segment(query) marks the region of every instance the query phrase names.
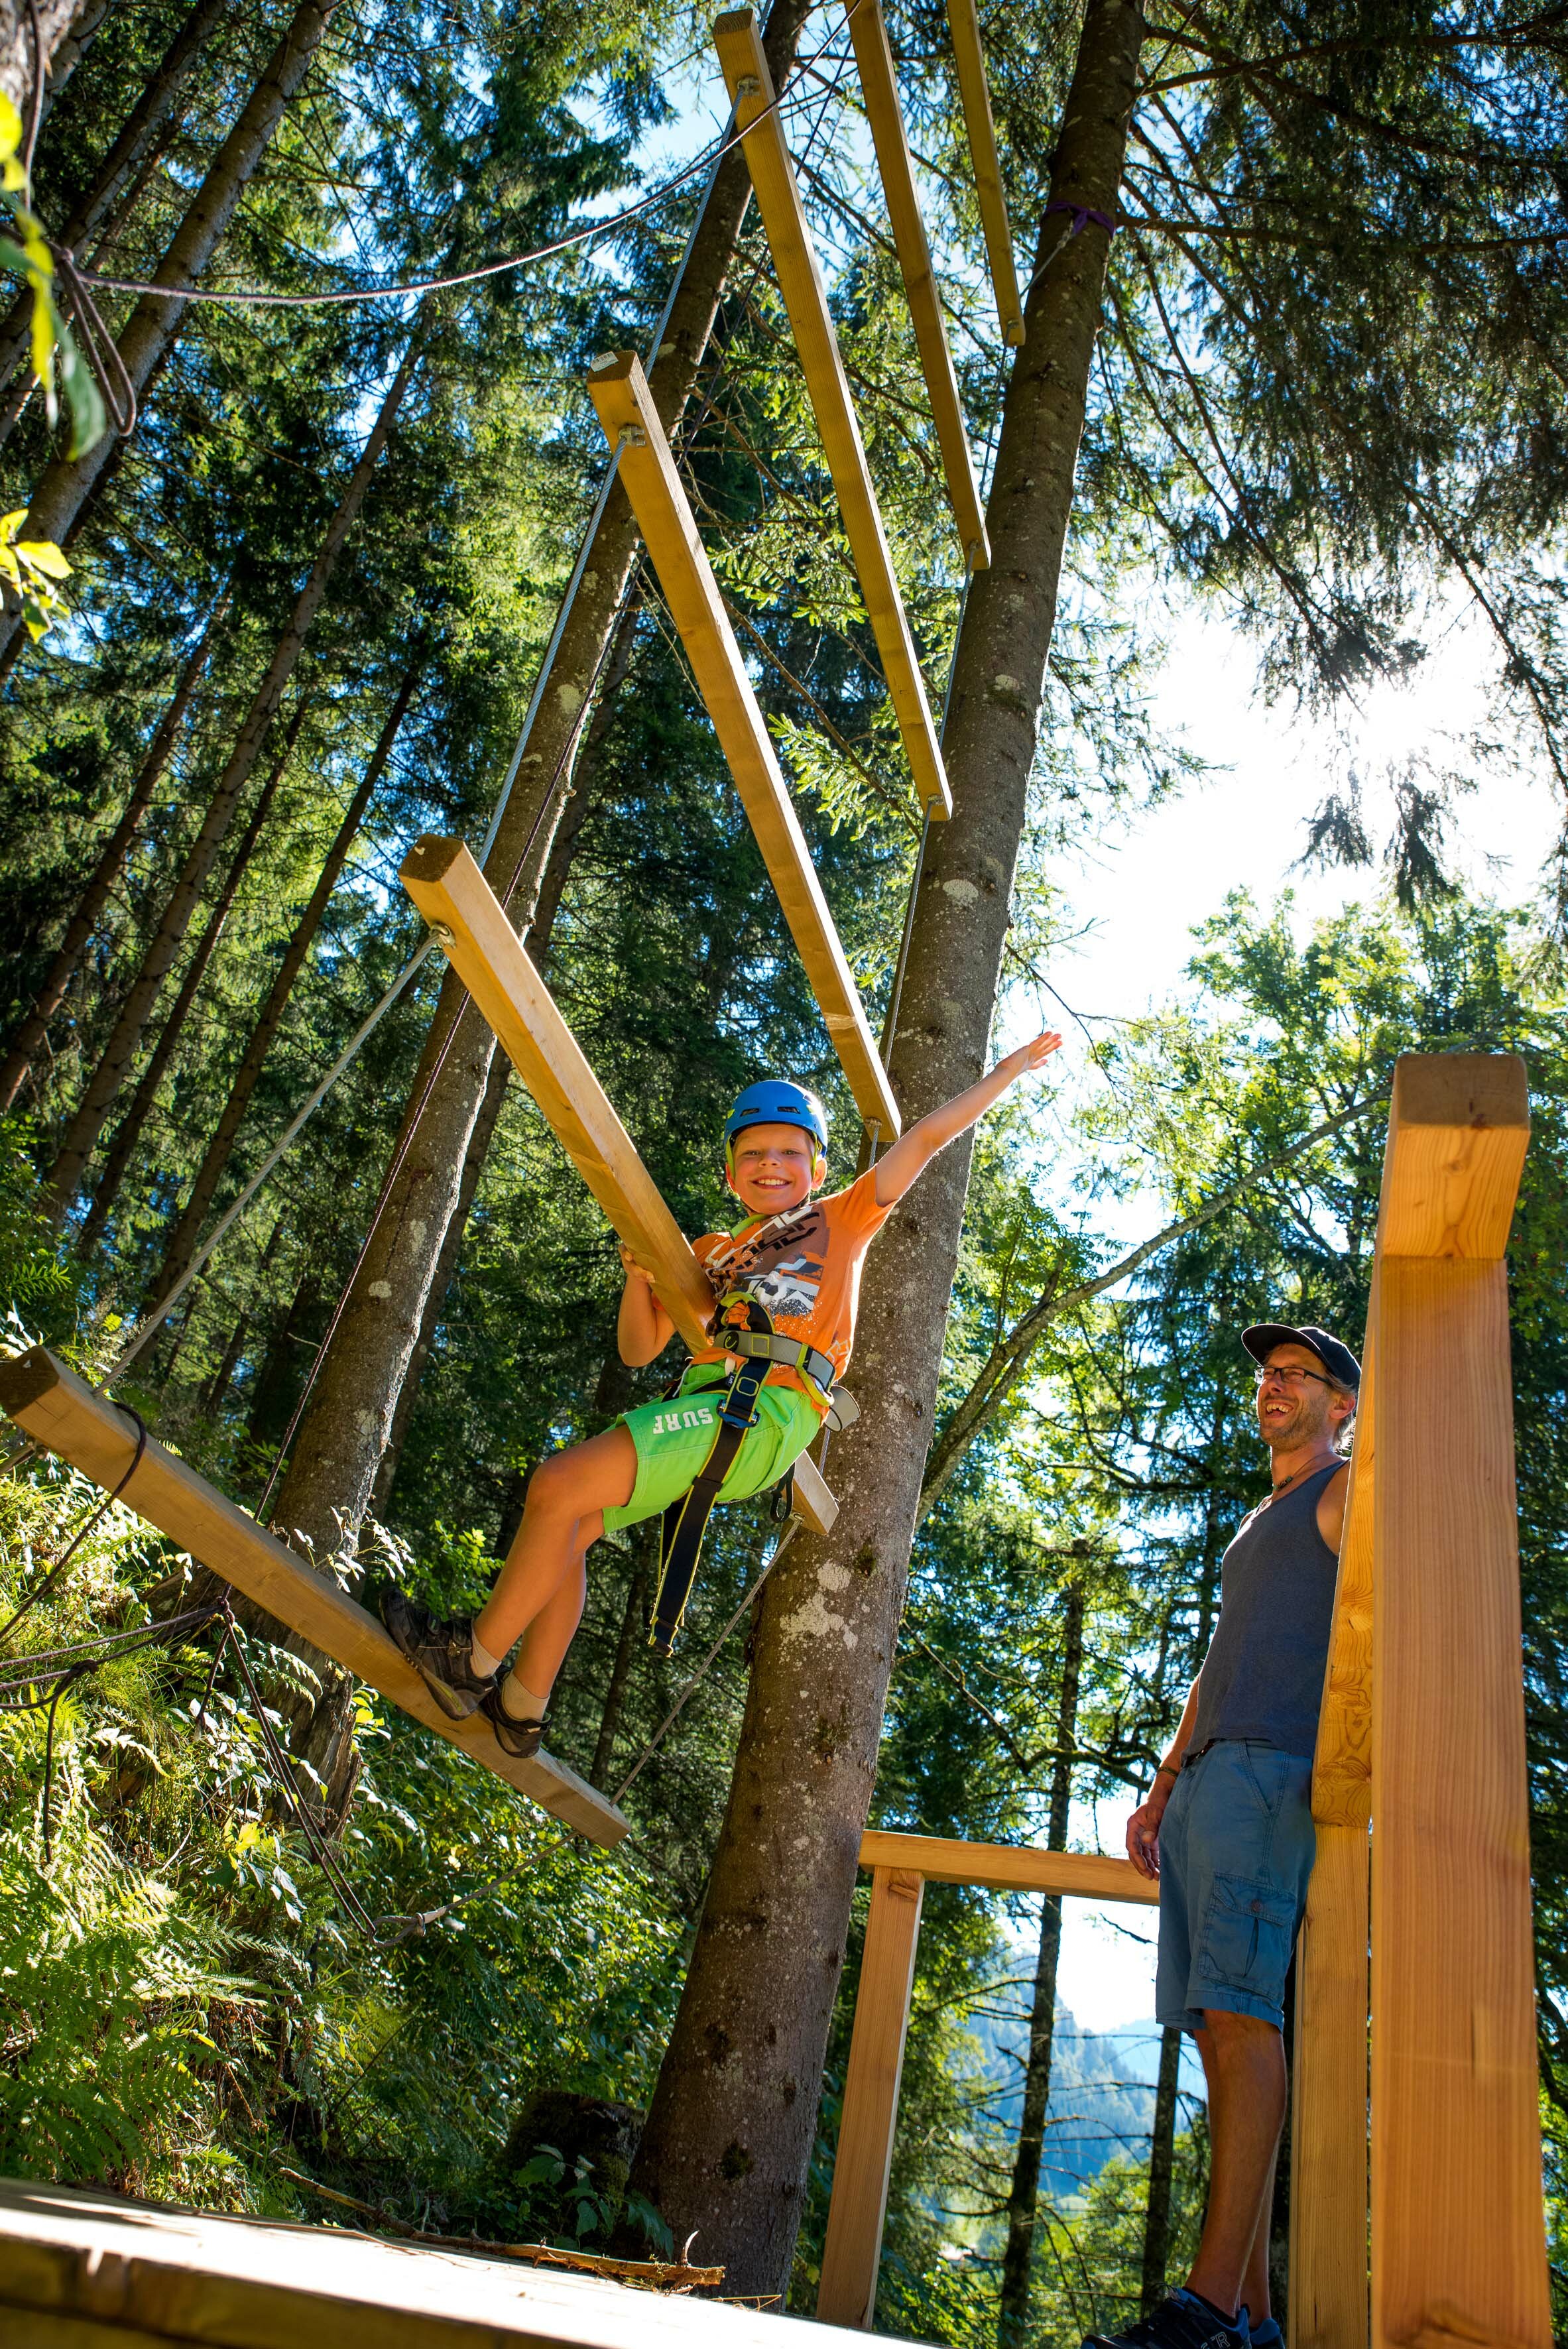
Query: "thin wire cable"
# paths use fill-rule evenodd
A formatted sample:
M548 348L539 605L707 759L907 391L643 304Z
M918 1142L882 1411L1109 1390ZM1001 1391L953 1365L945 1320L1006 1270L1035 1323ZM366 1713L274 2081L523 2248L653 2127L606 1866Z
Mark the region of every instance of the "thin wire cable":
M761 120L797 102L791 80L742 131L727 129L712 148L704 150L692 162L634 206L540 246L448 275L384 286L314 294L272 294L254 289L225 291L113 277L92 272L80 273L88 284L108 291L242 306L321 306L399 299L457 288L552 258L564 252L606 240L660 206L705 169L716 167ZM825 55L841 36L838 26L826 41L801 64L802 72Z
M95 1383L100 1392L123 1372L178 1300L201 1274L222 1239L244 1212L292 1143L438 943L433 934L428 936L387 988L330 1070L322 1078L277 1143L206 1241L201 1245L181 1278L137 1325L119 1354Z
M119 1403L116 1406L133 1421L137 1433L131 1461L113 1489L103 1495L70 1540L58 1560L0 1629L0 1645L7 1640L17 1624L57 1586L76 1551L123 1493L144 1457L149 1433L139 1414L129 1405Z

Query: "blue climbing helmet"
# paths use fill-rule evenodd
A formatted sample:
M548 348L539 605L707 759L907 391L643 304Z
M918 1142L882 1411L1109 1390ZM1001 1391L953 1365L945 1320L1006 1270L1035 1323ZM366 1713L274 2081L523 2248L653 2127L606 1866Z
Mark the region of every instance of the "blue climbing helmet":
M784 1123L797 1126L810 1133L825 1154L829 1139L826 1112L816 1094L789 1080L768 1079L748 1087L736 1100L724 1126L726 1164L731 1162L734 1139L745 1129L763 1123Z

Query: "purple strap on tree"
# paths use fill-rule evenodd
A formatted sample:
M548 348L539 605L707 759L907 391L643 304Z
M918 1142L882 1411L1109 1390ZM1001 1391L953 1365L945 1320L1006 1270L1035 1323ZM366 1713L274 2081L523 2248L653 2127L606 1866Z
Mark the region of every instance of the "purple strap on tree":
M1071 235L1079 233L1088 222L1092 222L1103 228L1109 234L1115 234L1117 223L1102 211L1065 199L1057 199L1047 204L1043 218L1054 212L1068 212L1073 215Z

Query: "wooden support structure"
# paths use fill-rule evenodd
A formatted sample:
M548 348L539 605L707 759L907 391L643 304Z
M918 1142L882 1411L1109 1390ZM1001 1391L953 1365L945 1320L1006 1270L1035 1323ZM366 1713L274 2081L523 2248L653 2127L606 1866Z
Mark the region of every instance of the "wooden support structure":
M190 1555L363 1681L585 1837L611 1848L629 1831L625 1817L594 1788L543 1751L527 1760L506 1755L486 1720L450 1721L383 1628L330 1578L255 1522L181 1459L150 1438L121 1493L122 1500ZM25 1433L109 1492L119 1486L134 1457L136 1437L124 1413L42 1347L0 1362L0 1405Z
M827 1027L862 1117L891 1141L901 1129L896 1102L821 887L639 362L634 353L624 353L596 364L588 379L594 406L610 443L621 449L620 476Z
M834 2349L834 2335L765 2307L701 2301L500 2257L383 2240L362 2230L205 2212L34 2181L0 2181L0 2337L15 2349L164 2349L164 2344L207 2349L786 2349L798 2333L801 2349Z
M1547 2349L1551 2339L1539 2139L1520 1612L1504 1250L1529 1133L1524 1067L1512 1056L1407 1055L1396 1068L1353 1475L1315 1775L1321 1848L1302 1954L1291 2312L1293 2349L1484 2343ZM1370 1933L1365 1868L1367 1812L1371 1814Z
M426 835L415 843L399 874L417 907L436 931L451 962L614 1229L655 1278L655 1289L681 1336L695 1352L706 1346L713 1294L707 1277L481 870L463 843ZM814 1532L830 1531L838 1507L814 1464L803 1454L794 1469L796 1506Z
M994 123L975 0L948 0L948 17L961 100L969 140L975 186L1003 341L1010 347L1021 346L1026 338L1025 320L1013 255L1011 232L998 160Z
M851 2036L817 2309L818 2322L869 2330L873 2323L880 2255L924 1883L968 1883L994 1890L1035 1892L1157 1904L1158 1889L1126 1860L870 1829L862 1837L859 1860L872 1875L872 1890Z
M846 14L899 263L931 406L950 502L968 570L989 567L990 553L987 531L925 228L916 191L892 55L880 0L847 0Z
M921 807L935 821L951 816L952 799L917 656L899 589L828 302L827 293L782 128L755 11L748 7L719 16L713 29L759 208L846 533Z

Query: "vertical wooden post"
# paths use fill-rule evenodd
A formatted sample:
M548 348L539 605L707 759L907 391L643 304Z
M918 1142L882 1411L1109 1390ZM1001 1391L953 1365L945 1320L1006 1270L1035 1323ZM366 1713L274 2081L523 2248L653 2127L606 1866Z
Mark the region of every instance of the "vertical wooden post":
M1367 2212L1368 1839L1365 1816L1357 1824L1318 1824L1316 1857L1296 1960L1295 2066L1293 2076L1288 2314L1290 2349L1365 2349L1368 2339Z
M1371 2139L1372 2337L1375 2349L1475 2342L1549 2349L1551 2332L1542 2195L1507 1288L1502 1256L1528 1131L1523 1065L1500 1057L1453 1055L1401 1061L1396 1079L1379 1236L1372 1783Z
M851 2046L817 2310L817 2321L868 2330L872 2323L900 2084L923 1891L923 1878L909 1869L878 1867L872 1870L872 1889Z

